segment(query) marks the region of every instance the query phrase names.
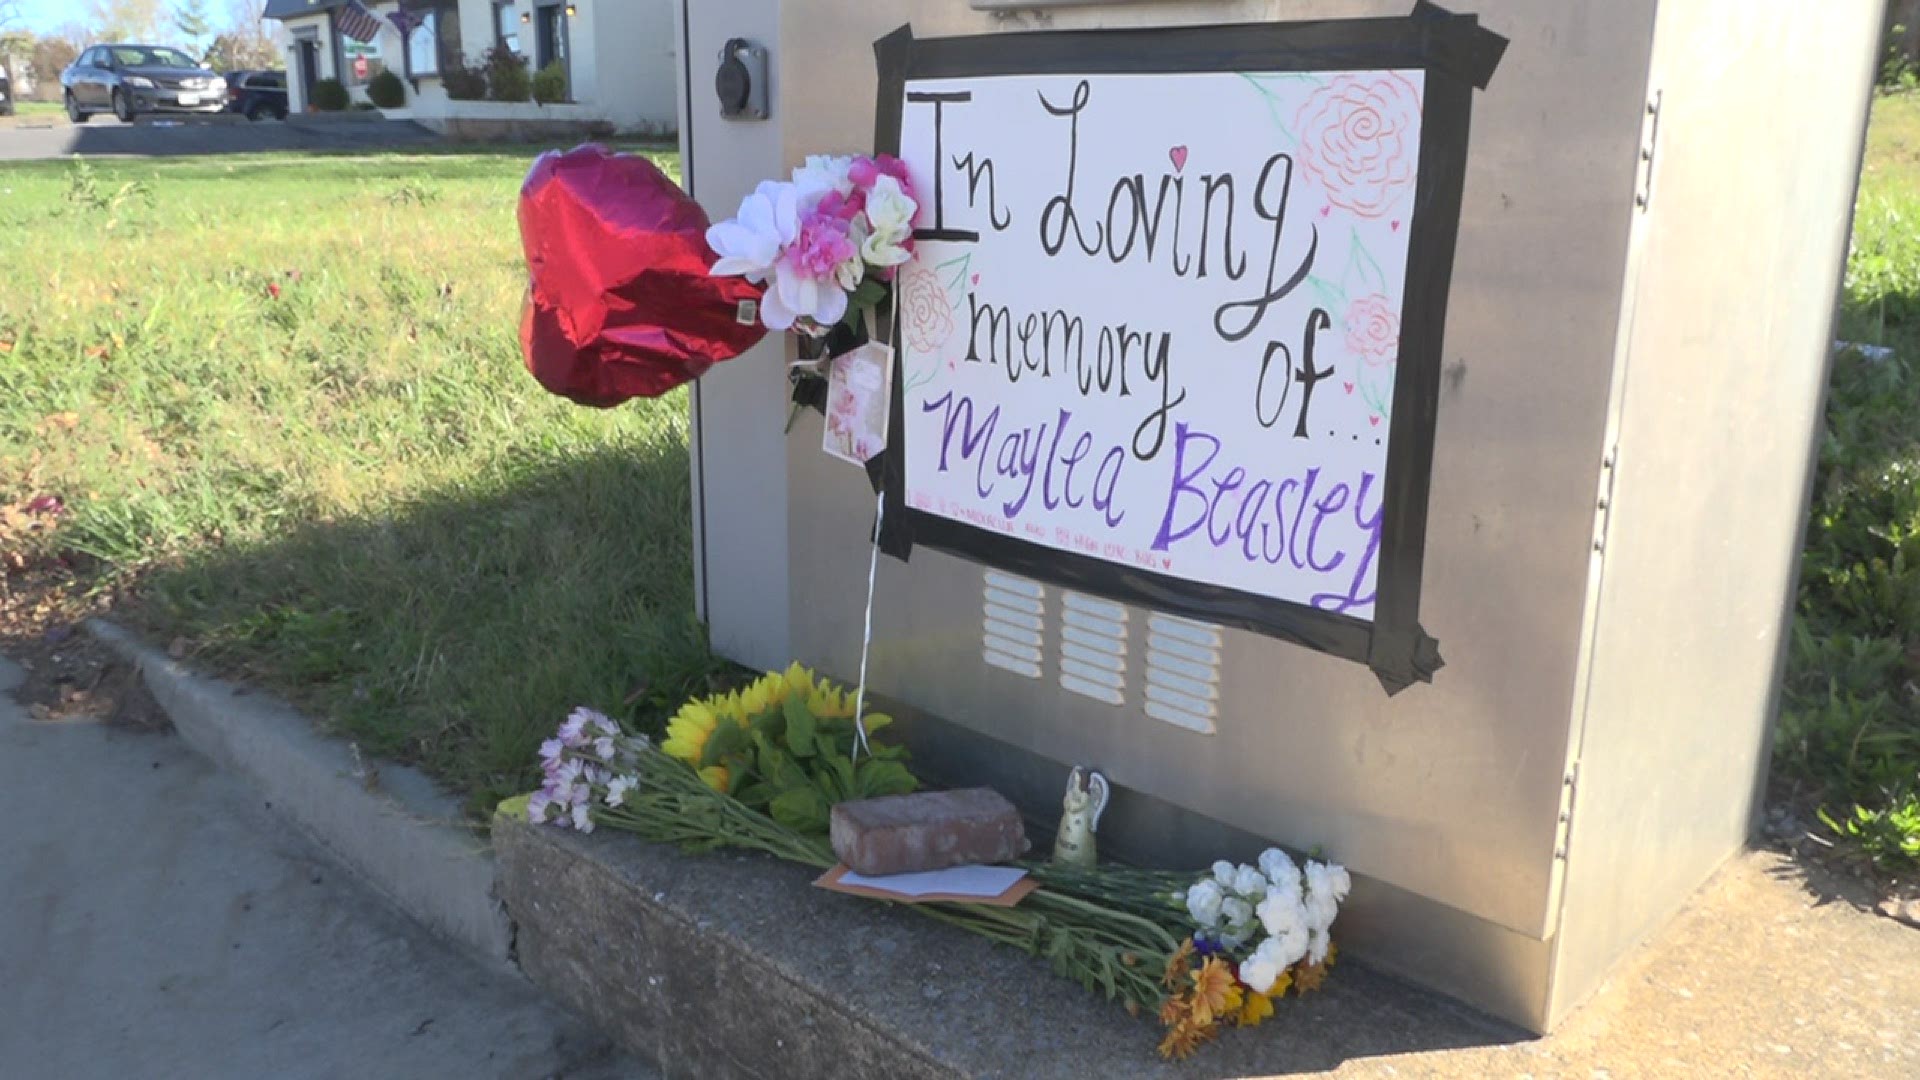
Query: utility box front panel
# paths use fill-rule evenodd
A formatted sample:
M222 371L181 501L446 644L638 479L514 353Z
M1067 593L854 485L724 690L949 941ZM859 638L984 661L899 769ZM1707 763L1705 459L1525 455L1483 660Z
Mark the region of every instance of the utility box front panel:
M1234 628L1214 630L1211 734L1149 715L1150 609L1130 605L1102 650L1119 656L1117 702L1074 689L1087 675L1088 627L1072 625L1072 590L1045 588L1034 646L1038 679L988 662L984 566L922 549L905 564L882 559L874 615L871 685L892 697L1058 761L1097 764L1118 783L1254 833L1304 847L1323 845L1355 869L1523 934L1543 934L1562 782L1604 416L1645 72L1620 58L1646 54L1650 24L1613 19L1574 35L1565 12L1548 19L1518 4L1480 11L1485 23L1537 47L1512 48L1474 110L1439 401L1420 614L1447 664L1432 679L1390 697L1367 667ZM794 514L794 641L830 670L856 671L872 498L843 465L803 449L817 444L817 418L797 426L788 466L790 489L813 494ZM815 17L788 45L787 65L878 37L911 17L915 36L992 31L1005 23L949 6L930 19L922 4ZM787 117L789 150L865 146L873 120L863 101ZM1159 4L1053 12L1050 29L1168 20ZM1405 14L1402 4L1288 4L1285 18ZM1181 5L1177 16L1193 23L1219 17L1208 5ZM1061 274L1096 274L1101 265L1088 258L1062 262Z

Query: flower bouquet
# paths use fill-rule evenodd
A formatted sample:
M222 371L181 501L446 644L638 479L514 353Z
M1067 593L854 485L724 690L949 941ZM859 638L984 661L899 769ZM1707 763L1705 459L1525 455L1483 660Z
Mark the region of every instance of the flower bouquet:
M1023 863L1040 885L1014 907L942 902L909 905L909 910L1048 960L1055 972L1124 1006L1131 1015L1157 1015L1166 1029L1159 1047L1162 1056L1184 1058L1229 1027L1254 1027L1273 1014L1276 999L1318 990L1336 955L1329 931L1351 884L1347 872L1336 864L1309 861L1302 867L1279 849L1268 849L1254 866L1217 862L1206 875L1105 865L1087 869L1042 862ZM623 731L611 717L577 708L540 749L544 781L540 791L502 807L533 822L589 832L599 825L700 851L726 847L755 850L824 870L838 862L827 839L825 807L844 799L913 789L918 784L903 762L906 753L873 737L855 765L847 692L796 665L734 692L690 701L670 722L662 744ZM864 717L870 734L885 726L885 717Z
M767 180L743 199L735 217L711 226L706 240L719 257L709 272L716 276L740 276L767 287L758 314L765 327L819 338L844 321L849 327L889 298L894 270L913 257L912 223L919 209L903 161L886 155L809 156L787 181Z

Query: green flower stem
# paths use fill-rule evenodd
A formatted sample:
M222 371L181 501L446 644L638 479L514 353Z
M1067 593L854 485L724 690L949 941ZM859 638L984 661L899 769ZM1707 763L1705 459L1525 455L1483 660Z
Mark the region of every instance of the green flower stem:
M1116 868L1088 872L1032 863L1025 866L1042 884L1014 908L958 903L907 904L909 910L1049 961L1055 971L1093 991L1143 1007L1156 1008L1163 995L1158 981L1168 959L1187 933L1184 915L1171 901L1170 892L1187 884L1192 875ZM823 870L838 862L823 838L805 835L708 786L692 768L655 750L641 756L641 786L626 795L622 807L595 807L596 821L650 840L700 850L723 846L754 850Z

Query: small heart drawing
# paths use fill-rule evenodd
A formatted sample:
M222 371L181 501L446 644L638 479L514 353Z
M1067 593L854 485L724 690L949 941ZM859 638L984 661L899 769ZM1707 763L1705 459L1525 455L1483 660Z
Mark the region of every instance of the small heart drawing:
M1343 382L1342 384L1345 392L1350 395L1354 392L1355 384L1351 382Z
M971 284L978 285L981 276L977 273L971 275Z
M1376 415L1370 415L1369 420L1370 426L1378 426L1380 421L1380 417Z
M1397 232L1397 231L1401 224L1400 220L1392 220L1390 223L1390 229Z
M1162 562L1163 568L1170 568L1172 563L1171 557L1163 557Z
M1330 216L1331 208L1331 204L1323 205L1320 211L1320 216L1325 218Z
M1169 149L1169 157L1176 172L1182 171L1188 158L1188 147L1184 145L1178 145Z

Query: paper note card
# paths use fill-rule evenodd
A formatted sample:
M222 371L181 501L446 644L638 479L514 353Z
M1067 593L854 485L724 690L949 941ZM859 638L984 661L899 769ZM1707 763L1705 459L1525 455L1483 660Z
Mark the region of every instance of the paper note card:
M1022 868L972 865L918 873L872 877L859 874L841 864L829 871L815 882L818 887L865 897L909 903L945 901L984 903L999 906L1013 906L1039 885Z

